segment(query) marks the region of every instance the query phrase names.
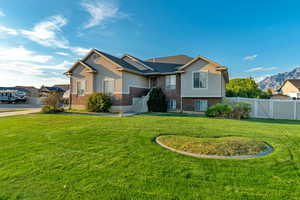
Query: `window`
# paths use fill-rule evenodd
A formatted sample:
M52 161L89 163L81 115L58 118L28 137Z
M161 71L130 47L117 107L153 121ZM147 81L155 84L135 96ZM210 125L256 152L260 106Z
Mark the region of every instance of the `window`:
M167 104L168 111L169 110L176 110L176 100L174 99L170 99Z
M114 80L104 80L104 93L108 95L110 95L114 93Z
M196 100L195 103L195 111L202 112L206 111L208 106L207 100Z
M176 89L176 75L169 75L167 76L166 77L166 89Z
M86 91L86 81L77 81L77 92L78 96L84 96Z
M204 72L198 71L200 72L194 72L193 75L193 88L207 88L207 82L208 72Z

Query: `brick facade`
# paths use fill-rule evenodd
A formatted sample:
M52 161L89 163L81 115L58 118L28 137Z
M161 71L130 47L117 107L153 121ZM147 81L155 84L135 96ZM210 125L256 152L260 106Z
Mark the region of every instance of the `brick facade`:
M113 94L111 98L113 106L125 106L132 105L132 99L135 97L141 97L147 94L148 89L132 87L130 87L130 91L129 94ZM85 106L90 95L80 96L73 94L72 97L72 105L78 105Z
M184 111L195 111L195 101L198 100L207 100L208 102L208 107L212 106L213 105L221 102L222 100L222 98L221 97L203 98L195 97L195 98L193 97L189 98L185 97L183 98L182 99L182 106Z
M179 110L181 109L181 79L180 74L177 74L176 77L176 89L166 89L166 76L158 76L157 79L157 87L161 88L164 93L166 96L167 100L175 99L176 101L176 109Z

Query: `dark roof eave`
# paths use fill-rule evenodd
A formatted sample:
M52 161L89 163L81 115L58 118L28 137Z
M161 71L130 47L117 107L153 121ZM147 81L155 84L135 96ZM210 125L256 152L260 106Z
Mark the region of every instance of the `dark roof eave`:
M168 72L150 72L146 73L148 72L144 73L140 72L137 71L124 68L125 69L120 69L120 71L125 71L133 73L140 75L145 75L143 76L152 75L164 75L173 74L184 73L184 71L180 71Z

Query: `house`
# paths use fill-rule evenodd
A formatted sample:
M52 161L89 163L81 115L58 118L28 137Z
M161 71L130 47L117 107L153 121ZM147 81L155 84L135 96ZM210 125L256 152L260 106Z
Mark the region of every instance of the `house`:
M279 93L285 95L286 95L294 99L300 99L300 79L287 79L282 85L279 89Z
M35 86L16 86L16 88L22 88L26 90L27 90L27 96L30 97L35 97L33 98L39 97L39 89L34 87Z
M65 91L65 92L69 90L70 86L69 84L59 84L51 86L54 88L60 88Z
M147 97L151 88L158 87L162 89L166 96L169 111L204 111L210 106L220 102L225 95L225 85L228 81L228 73L227 68L209 59L200 56L193 58L183 55L153 58L146 60L142 60L128 54L118 57L109 54L93 48L83 59L76 62L65 74L70 77L70 85L71 95L70 104L74 107L84 107L90 94L97 92L102 92L111 96L113 104L111 110L114 111L126 112L131 111L140 112L145 111Z
M63 95L65 91L66 90L61 89L63 88L57 87L52 87L42 86L39 91L40 95L40 97L47 97L50 93L55 92L60 93L58 94Z
M280 94L274 94L272 95L271 95L270 99L285 100L289 100L292 98L286 95Z

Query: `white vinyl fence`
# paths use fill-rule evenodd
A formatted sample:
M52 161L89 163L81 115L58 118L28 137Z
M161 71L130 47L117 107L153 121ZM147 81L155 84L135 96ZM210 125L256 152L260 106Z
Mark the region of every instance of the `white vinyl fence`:
M229 98L225 98L227 99L236 102L242 102L247 103L251 105L251 111L250 116L256 118L266 118L279 119L300 120L300 101L294 100L287 100L269 99L265 99L245 98L235 97L231 97Z

